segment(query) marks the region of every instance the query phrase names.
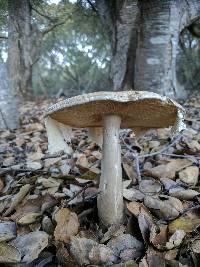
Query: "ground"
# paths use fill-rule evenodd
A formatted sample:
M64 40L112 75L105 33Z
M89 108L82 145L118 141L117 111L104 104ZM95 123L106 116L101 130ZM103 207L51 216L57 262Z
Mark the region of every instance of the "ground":
M22 126L19 130L13 131L7 130L0 132L0 220L0 262L6 266L134 266L144 267L149 266L198 266L200 250L200 233L198 228L200 223L199 186L200 141L200 100L195 92L193 97L182 103L187 112L186 119L187 129L177 138L173 139L169 129L159 129L135 136L131 130L122 131L121 135L124 207L125 213L124 224L120 226L112 226L105 233L99 225L96 203L100 173L101 151L100 147L88 140L86 129L75 129L71 144L73 151L72 157L68 157L62 153L51 156L47 153L47 139L43 119L44 110L52 101L29 102L21 107L21 120ZM24 264L14 265L20 262Z

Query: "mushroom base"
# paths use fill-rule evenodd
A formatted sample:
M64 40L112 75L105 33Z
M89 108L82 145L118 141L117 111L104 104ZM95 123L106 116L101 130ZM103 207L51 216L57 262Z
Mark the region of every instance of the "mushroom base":
M121 223L123 219L123 204L122 181L121 156L121 148L119 142L119 134L121 119L118 115L106 115L103 119L103 156L101 164L101 170L100 185L99 187L100 193L97 200L98 210L100 221L100 223L107 227L110 225L117 224Z

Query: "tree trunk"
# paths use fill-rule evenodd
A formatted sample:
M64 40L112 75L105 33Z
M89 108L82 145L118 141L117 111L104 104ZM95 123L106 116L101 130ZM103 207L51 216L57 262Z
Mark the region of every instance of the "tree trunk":
M187 1L185 0L165 0L161 1L153 0L131 0L115 0L117 1L96 0L96 6L101 19L104 26L107 30L111 39L112 54L111 69L111 77L114 90L126 90L128 89L152 91L175 98L179 98L184 96L184 88L178 83L176 75L176 62L179 39L179 35L184 28L187 27L199 18L200 14L200 1L196 0Z
M15 97L19 98L20 97L25 98L30 97L32 89L32 73L31 44L32 41L31 36L31 8L29 0L8 0L8 11L9 15L8 28L8 73L11 87Z
M138 14L137 0L117 0L111 1L101 0L97 0L96 3L99 14L105 29L110 37L112 51L111 70L110 77L113 84L113 90L124 90L129 88L133 88L133 80L135 68L134 69L135 61L135 56L137 44L137 36Z
M19 127L19 114L17 108L16 102L11 90L10 89L8 78L6 65L4 62L0 61L0 130L8 129L11 130Z

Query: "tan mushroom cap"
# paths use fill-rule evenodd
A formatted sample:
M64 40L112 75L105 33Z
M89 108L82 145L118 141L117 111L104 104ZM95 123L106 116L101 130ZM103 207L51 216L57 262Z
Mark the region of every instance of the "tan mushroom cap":
M47 110L46 115L59 122L74 127L78 127L82 128L87 127L102 127L102 117L109 114L118 115L121 117L121 128L132 128L136 127L155 128L161 128L170 126L176 123L178 111L184 113L184 109L179 104L167 97L161 96L155 93L143 91L124 91L120 92L97 92L76 96L57 103L51 106Z

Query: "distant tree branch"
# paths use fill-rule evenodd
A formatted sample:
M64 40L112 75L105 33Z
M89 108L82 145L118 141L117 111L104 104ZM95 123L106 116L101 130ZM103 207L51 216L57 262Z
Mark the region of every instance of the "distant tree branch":
M64 24L66 21L67 20L62 20L64 21L60 21L54 24L50 25L43 31L42 32L43 36L55 29L57 27Z
M92 2L91 0L86 0L87 2L91 7L93 11L97 13L98 12L95 6Z
M58 18L53 18L50 16L41 12L37 9L35 7L31 6L32 10L33 10L41 16L49 20L50 21L56 21L54 20Z

